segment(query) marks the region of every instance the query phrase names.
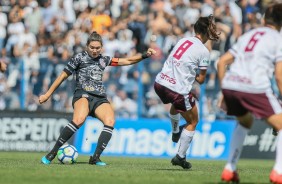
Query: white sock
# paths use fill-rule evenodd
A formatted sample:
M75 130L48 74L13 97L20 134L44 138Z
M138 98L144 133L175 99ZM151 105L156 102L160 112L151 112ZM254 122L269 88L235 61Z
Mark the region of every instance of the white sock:
M274 168L275 171L279 173L277 174L282 174L282 131L281 129L278 133L277 138L276 156L276 158Z
M178 133L179 131L179 126L180 114L179 113L175 115L169 114L171 122L172 129L172 133Z
M244 140L249 131L250 130L244 127L238 123L233 133L232 139L231 142L229 155L227 164L225 165L225 169L227 169L231 171L235 171L236 170L236 166L241 154Z
M177 154L182 158L186 157L186 153L189 147L194 135L195 131L189 131L185 129L183 129L183 130L180 137L180 143L179 147L178 152Z

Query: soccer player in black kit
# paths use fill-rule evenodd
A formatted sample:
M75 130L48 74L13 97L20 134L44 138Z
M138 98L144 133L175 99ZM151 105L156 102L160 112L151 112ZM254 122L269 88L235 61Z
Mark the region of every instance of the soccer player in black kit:
M104 69L108 66L122 66L135 64L155 54L157 52L150 48L142 54L126 58L113 58L101 55L102 47L103 45L101 36L96 32L94 31L89 37L87 41L86 50L73 56L68 63L62 72L53 83L45 94L39 97L39 103L41 104L47 101L53 93L60 85L65 80L74 72L76 73L76 86L72 102L74 110L72 121L68 123L62 131L51 151L46 156L42 157L41 162L44 164L50 164L52 160L56 157L58 149L75 133L84 122L88 115L98 119L105 125L99 137L96 149L92 157L91 155L88 163L103 166L107 164L100 160L100 156L107 145L111 138L115 123L114 112L108 100L107 100L105 88L102 81Z

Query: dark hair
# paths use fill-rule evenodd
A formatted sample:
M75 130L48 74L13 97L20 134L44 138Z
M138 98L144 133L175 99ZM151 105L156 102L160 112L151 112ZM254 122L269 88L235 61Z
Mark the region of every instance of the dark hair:
M221 33L217 33L216 25L215 24L213 15L209 15L208 17L200 17L197 21L194 26L195 33L207 36L209 40L218 40L219 38L219 34Z
M264 18L265 20L265 24L275 25L276 26L281 27L282 25L282 3L278 3L280 4L275 4L271 5L268 7L267 8L265 12Z
M96 31L93 31L90 35L87 40L87 45L91 44L90 43L90 42L95 41L97 41L101 43L101 45L103 45L102 38Z

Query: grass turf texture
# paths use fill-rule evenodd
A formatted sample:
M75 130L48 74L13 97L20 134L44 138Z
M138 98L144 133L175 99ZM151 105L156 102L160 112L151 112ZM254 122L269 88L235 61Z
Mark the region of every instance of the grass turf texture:
M11 152L0 152L0 184L33 184L31 183L58 184L77 183L82 184L86 183L123 184L148 184L153 183L162 184L183 183L188 184L207 183L222 183L220 180L221 171L226 161L200 160L190 160L193 166L191 170L184 170L178 166L172 166L169 159L147 158L108 157L104 156L102 160L109 164L104 167L92 165L88 165L89 156L85 156L79 155L77 163L72 165L66 165L60 164L56 157L51 165L44 165L40 163L41 157L45 154L43 153ZM240 160L238 165L241 183L250 184L256 184L269 183L269 174L274 163L274 160Z

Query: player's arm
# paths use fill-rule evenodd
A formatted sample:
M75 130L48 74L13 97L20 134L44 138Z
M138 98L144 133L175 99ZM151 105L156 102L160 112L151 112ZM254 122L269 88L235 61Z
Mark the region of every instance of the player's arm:
M135 64L141 61L142 60L152 56L152 55L156 54L156 51L154 49L150 48L147 51L142 54L139 54L131 57L125 58L114 58L117 60L113 60L111 64L111 66L122 66Z
M4 62L0 61L0 71L4 73L7 69L7 64Z
M275 77L278 89L279 89L280 95L282 95L282 60L278 62L277 61L275 68Z
M224 77L226 70L226 66L232 64L234 61L234 57L229 50L228 53L227 51L224 55L223 54L220 58L217 64L217 68L218 76L220 84L221 84L222 80Z
M62 72L56 79L52 84L48 90L45 94L40 96L39 99L39 103L41 104L47 101L54 92L61 84L63 81L69 77L69 74L64 71L62 71Z
M199 84L203 84L205 80L206 76L207 70L200 70L200 73L196 75L195 79Z

